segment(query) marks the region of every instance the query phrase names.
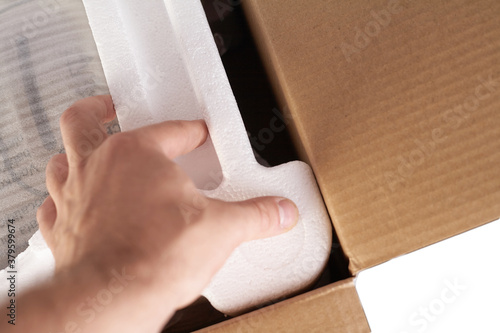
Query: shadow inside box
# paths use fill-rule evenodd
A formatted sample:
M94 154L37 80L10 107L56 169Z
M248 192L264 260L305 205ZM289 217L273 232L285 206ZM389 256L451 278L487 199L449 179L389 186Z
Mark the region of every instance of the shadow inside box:
M203 328L208 327L232 318L231 316L227 316L215 309L205 297L200 297L193 303L187 307L176 312L164 328L162 333L183 333L192 332ZM334 245L327 265L315 284L307 290L313 290L325 286L334 282L348 278L350 276L347 267L347 263L341 251L339 246ZM280 299L273 302L269 302L258 307L254 307L247 312L250 312L271 305L295 296L291 294L289 297Z
M202 2L225 69L257 160L264 166L273 166L299 159L292 143L279 109L263 65L249 30L239 2L231 0L203 0ZM216 324L232 318L216 310L205 297L201 297L187 307L176 312L164 328L162 333L179 333L190 332ZM337 237L333 234L333 245L328 264L317 281L309 290L315 289L349 277L347 262L342 252ZM277 302L272 302L249 310L249 312L257 309ZM228 5L221 7L221 2Z
M205 297L200 297L193 303L184 309L177 311L164 328L162 333L184 333L191 332L195 330L210 326L228 319L225 315L213 308Z

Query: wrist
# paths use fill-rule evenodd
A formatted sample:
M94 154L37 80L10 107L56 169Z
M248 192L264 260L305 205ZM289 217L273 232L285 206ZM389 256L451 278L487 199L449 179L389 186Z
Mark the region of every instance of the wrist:
M110 329L122 325L121 332L154 331L159 331L165 323L174 313L176 309L176 303L173 291L164 289L164 284L157 278L147 265L140 265L106 266L91 266L84 270L81 276L87 276L82 280L91 280L93 285L89 290L84 302L79 303L78 314L88 326L88 332L107 331L102 329L103 325L110 325ZM74 281L69 283L74 286Z
M26 320L20 320L15 326L22 331L60 332L98 332L119 331L123 333L128 332L151 332L161 330L167 319L171 317L175 310L175 303L155 288L155 282L147 277L141 269L124 267L105 267L88 264L59 270L51 281L47 284L29 292L19 298L19 304L23 309L22 317Z

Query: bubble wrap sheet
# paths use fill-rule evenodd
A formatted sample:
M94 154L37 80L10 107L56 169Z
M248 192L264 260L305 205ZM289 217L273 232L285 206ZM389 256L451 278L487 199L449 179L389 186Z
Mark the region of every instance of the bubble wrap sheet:
M45 185L45 166L52 155L63 152L63 147L59 129L59 117L65 109L78 99L98 94L109 93L83 4L78 0L20 0L16 1L0 0L0 225L0 267L7 267L7 223L9 219L15 219L16 255L28 248L28 241L38 229L36 218L36 210L48 194ZM24 290L35 281L42 281L47 274L31 274L39 269L31 268L19 272L17 290ZM53 265L51 258L42 261L37 259L45 252L40 252L29 260L26 253L20 255L17 262L21 266L28 261L49 272ZM39 233L31 242L36 244L28 252L47 250ZM5 286L4 272L0 272L0 286ZM108 131L118 131L119 127L115 121ZM2 287L0 300L7 296Z

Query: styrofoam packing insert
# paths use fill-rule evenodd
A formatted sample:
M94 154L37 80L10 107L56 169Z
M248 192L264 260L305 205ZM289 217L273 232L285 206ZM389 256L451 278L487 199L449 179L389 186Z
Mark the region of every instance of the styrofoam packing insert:
M323 270L329 257L331 244L331 225L311 169L304 163L297 161L270 168L263 167L256 162L248 137L213 39L200 0L150 0L146 1L124 0L84 0L84 2L122 130L128 130L167 120L187 120L203 118L207 124L211 139L196 151L176 160L207 196L228 201L237 201L265 195L275 195L289 198L297 204L300 212L299 222L293 230L280 236L245 243L236 249L203 293L215 308L227 314L236 314L249 308L299 291L311 285ZM36 239L33 244L39 247L40 239ZM46 261L52 260L45 250Z

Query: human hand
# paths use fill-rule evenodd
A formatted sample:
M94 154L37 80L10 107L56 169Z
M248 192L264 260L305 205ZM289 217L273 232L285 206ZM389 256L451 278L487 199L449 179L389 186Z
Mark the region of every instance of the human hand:
M231 203L204 197L195 187L193 183L172 159L193 150L205 141L208 134L204 121L184 121L166 122L107 137L103 124L116 116L110 96L98 96L79 101L67 110L61 118L61 129L66 153L54 157L47 166L47 185L50 195L39 209L37 216L42 234L56 259L56 272L70 272L84 267L93 274L102 275L105 282L111 268L118 270L127 266L127 272L135 277L134 283L137 287L134 292L148 294L148 302L154 300L158 317L165 316L195 300L234 249L243 242L285 233L297 223L298 210L290 200L276 197L266 197ZM167 318L157 318L159 328ZM169 300L170 309L163 306ZM149 319L152 313L144 313Z

